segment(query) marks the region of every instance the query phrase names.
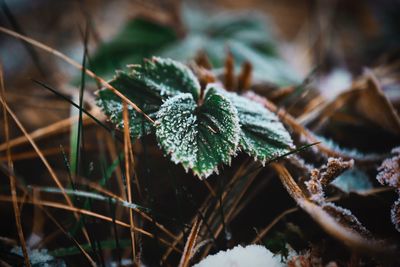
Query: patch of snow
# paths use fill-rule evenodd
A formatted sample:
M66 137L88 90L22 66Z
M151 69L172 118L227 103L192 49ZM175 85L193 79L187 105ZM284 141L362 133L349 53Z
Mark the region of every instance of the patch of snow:
M264 247L259 245L251 245L244 247L238 245L232 249L225 251L221 251L214 255L211 255L207 257L193 267L266 267L264 266L272 267L276 267L287 266L280 261L280 256L275 255Z

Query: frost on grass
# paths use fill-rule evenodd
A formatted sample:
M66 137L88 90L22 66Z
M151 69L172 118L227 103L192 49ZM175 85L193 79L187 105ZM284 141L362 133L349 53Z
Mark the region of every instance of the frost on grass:
M66 266L65 262L59 259L54 258L52 255L50 255L46 249L40 249L42 250L34 249L32 250L28 249L29 258L31 263L32 267L64 267ZM16 254L22 257L23 255L21 247L16 247L11 250L11 252Z
M392 157L384 160L381 165L378 169L379 172L376 178L383 185L387 185L395 188L399 194L399 198L393 205L391 211L391 220L394 225L396 230L400 232L400 147L396 147L391 151Z
M280 262L280 257L275 255L264 247L259 245L251 245L244 247L238 245L232 249L225 251L221 251L214 255L211 255L207 257L193 267L266 267L264 266L273 267L282 267L287 265Z
M239 122L236 110L228 99L227 99L210 86L206 91L203 104L198 107L192 95L187 93L178 95L167 100L161 107L157 117L156 135L160 145L166 153L171 155L171 160L176 163L181 163L187 172L190 168L195 175L206 178L217 170L218 164L230 164L232 155L236 152L239 140Z
M318 169L311 170L311 176L309 180L305 182L305 183L310 194L310 200L316 203L322 203L325 201L325 197L323 187L331 183L334 179L347 170L353 167L354 163L354 160L345 161L341 158L328 158L327 164L323 165Z
M200 86L197 79L188 67L178 62L168 59L155 58L148 60L141 65L131 65L129 73L118 71L116 77L109 83L146 113L150 117L154 120L163 101L182 92L190 92L196 100L199 96ZM110 119L119 129L123 129L123 107L121 99L108 89L101 89L98 94L97 103L103 110ZM129 106L130 116L130 132L132 137L137 138L150 133L152 130L152 126L144 117Z
M309 200L317 204L325 211L329 214L341 225L346 228L357 232L365 237L370 238L370 233L352 213L350 210L337 206L333 202L328 202L325 196L324 188L332 182L337 177L345 171L352 167L354 163L353 160L346 161L340 158L329 158L327 163L323 165L318 169L311 170L310 178L305 184L309 192Z
M379 172L377 176L377 180L383 185L387 185L395 188L400 189L400 147L396 148L392 150L393 157L384 160L381 165L378 169Z
M321 206L326 212L332 216L343 226L347 228L355 231L364 236L364 237L371 238L371 234L361 223L352 213L350 210L337 206L334 203L330 202L326 202L321 205Z
M397 231L400 232L400 196L399 198L393 205L391 211L391 220L393 224L394 224Z
M240 138L240 145L243 151L263 163L290 152L290 149L294 147L291 137L276 115L264 107L260 104L233 93L220 90L227 98L229 98L237 110L240 122L241 129Z

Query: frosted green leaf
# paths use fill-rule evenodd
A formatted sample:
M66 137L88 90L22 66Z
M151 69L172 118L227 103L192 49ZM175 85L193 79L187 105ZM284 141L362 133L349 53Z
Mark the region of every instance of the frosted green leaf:
M198 106L192 95L188 93L180 94L167 100L162 106L157 116L157 121L156 134L160 145L166 153L171 155L171 160L176 164L181 163L187 172L191 168L193 173L201 178L205 178L217 171L218 164L230 164L232 155L234 155L238 145L240 128L237 113L231 102L213 88L207 88L205 95L203 104Z
M134 77L143 83L143 85L158 93L163 99L170 97L182 92L192 94L195 100L198 99L200 91L200 86L197 79L189 68L180 62L167 58L163 58L153 57L152 60L147 60L141 65L135 65L131 66L132 74Z
M150 90L140 81L134 78L131 74L127 74L123 72L118 72L115 78L109 83L134 103L153 119L155 119L158 110L162 103L162 99L155 93ZM116 95L108 89L103 89L98 92L97 105L101 107L104 112L109 118L119 129L123 130L123 106L121 98ZM130 133L133 138L138 138L151 132L153 126L142 115L137 112L128 104L130 119L129 123L130 127Z
M241 128L240 137L240 145L243 151L256 159L261 161L264 165L265 162L288 153L293 146L293 143L291 137L276 115L264 107L260 104L238 95L234 93L224 91L218 90L225 95L232 103L237 110Z
M175 95L182 92L187 93L191 93L196 101L199 95L200 87L197 79L188 67L176 61L169 59L154 58L146 61L141 65L131 65L129 74L124 72L118 72L116 76L110 83L113 86L134 103L138 105L143 111L153 119L155 119L157 113L164 100ZM116 124L118 128L123 129L123 107L121 99L109 90L105 89L99 91L98 104L109 117L112 122ZM134 110L129 105L130 117L130 132L133 139L151 133L152 125L144 119L143 116Z

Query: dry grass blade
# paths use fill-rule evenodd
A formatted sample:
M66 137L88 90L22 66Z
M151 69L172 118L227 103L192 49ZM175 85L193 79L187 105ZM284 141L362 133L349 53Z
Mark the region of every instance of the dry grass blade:
M256 238L251 242L253 243L259 243L267 234L272 228L275 225L283 218L289 214L290 214L299 210L298 209L297 207L293 208L286 210L279 215L269 224L260 232L258 233L257 234Z
M24 203L34 204L70 211L81 214L93 217L109 222L113 223L113 218L91 211L85 209L81 209L63 204L55 202L42 200L31 200L27 199ZM151 238L156 238L153 234L145 230L135 226L134 231L135 231ZM177 248L167 241L161 238L157 238L160 242L164 244L169 247L172 247L173 250L179 253L183 252ZM130 224L124 222L119 220L114 220L117 225L127 228L131 228ZM11 202L12 200L11 196L0 195L0 201L6 201ZM18 203L22 203L25 199L20 197L21 198L17 198Z
M124 200L123 198L118 196L106 189L95 183L88 181L87 181L83 178L82 177L80 183L81 183L90 187L105 195L123 202ZM131 207L133 210L145 219L152 223L162 231L173 239L174 239L178 238L170 231L164 226L156 221L144 212L136 208Z
M154 120L152 119L145 113L134 103L117 90L116 88L112 86L103 79L91 71L85 68L80 64L59 51L52 48L42 43L13 31L0 26L0 31L6 34L14 37L28 43L45 51L56 56L61 59L78 69L85 72L89 76L94 79L103 86L110 90L115 94L125 101L134 108L137 112L141 114L150 122L154 124Z
M24 235L21 222L20 211L17 201L16 180L15 176L13 174L13 165L10 148L8 144L6 151L7 157L7 161L8 167L11 171L9 177L11 193L12 197L12 201L16 223L17 230L20 243L26 266L29 267L31 266L27 249ZM3 77L3 71L1 63L0 66L0 97L2 101L3 105L4 132L6 145L9 143L9 131L8 118L7 111L5 105L6 100L5 97L5 89Z
M74 116L57 122L29 133L33 141L34 140L38 140L42 138L48 137L52 135L62 133L70 130L70 126L78 121L78 116ZM9 144L10 148L22 145L30 142L25 135L24 135L11 140L10 139ZM84 125L92 124L93 122L88 116L84 115L83 120ZM7 143L2 143L4 144L0 144L0 151L3 151L7 149Z
M329 234L340 241L353 250L367 254L379 255L383 256L391 255L393 256L395 252L395 248L389 246L382 241L367 239L351 229L344 227L334 218L330 215L321 207L312 202L308 199L294 180L288 171L282 164L272 163L272 167L276 170L279 175L281 182L300 207L305 211Z
M198 233L200 229L201 223L201 221L197 218L196 218L189 235L181 258L180 260L179 267L188 267L191 259L192 258L194 249L196 245Z
M17 125L26 137L36 152L43 163L50 174L51 177L57 186L61 191L67 203L70 207L73 207L73 203L69 197L66 193L64 188L52 167L51 167L49 163L35 142L27 132L26 130L15 114L8 105L3 99L0 99L5 109L12 118ZM89 236L86 231L85 228L82 228L84 234L86 239L89 241ZM75 218L78 220L80 218L78 214L74 213Z
M125 168L126 182L128 202L132 203L131 180L130 170L131 154L132 148L130 136L129 117L129 113L127 105L125 101L123 103L123 110L124 132L124 146L125 164ZM133 210L129 208L129 216L131 229L130 234L131 240L132 252L133 262L138 265L140 264L137 261L136 255L135 234L133 230L135 226L134 225Z
M68 233L56 219L47 211L39 204L37 206L45 212L45 213L53 222L60 230L61 232L71 239L76 246L77 246L80 251L87 259L91 265L91 266L96 267L97 265L93 259L91 257L84 249L74 237ZM32 200L35 201L35 200L36 199Z

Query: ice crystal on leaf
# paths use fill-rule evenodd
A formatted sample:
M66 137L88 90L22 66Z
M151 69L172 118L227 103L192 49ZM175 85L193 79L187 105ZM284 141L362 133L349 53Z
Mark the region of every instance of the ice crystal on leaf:
M206 177L213 173L220 163L229 164L232 156L237 149L239 138L239 123L237 113L231 102L213 88L209 87L206 91L203 104L198 106L192 95L187 93L181 94L171 98L164 103L157 115L158 122L156 133L159 143L166 153L170 154L173 162L182 164L186 170L191 169L195 175L202 177Z

